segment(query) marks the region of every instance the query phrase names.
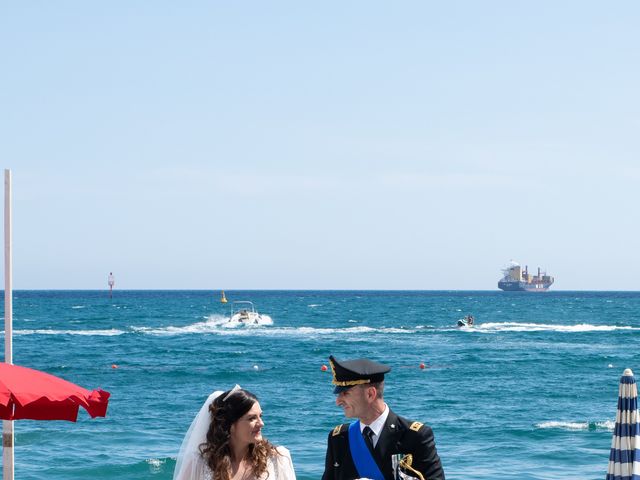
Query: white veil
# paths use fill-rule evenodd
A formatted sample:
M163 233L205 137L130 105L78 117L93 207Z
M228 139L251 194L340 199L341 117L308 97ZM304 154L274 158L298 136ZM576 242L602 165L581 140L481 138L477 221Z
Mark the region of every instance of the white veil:
M224 392L222 391L214 391L207 399L195 417L186 433L177 458L173 478L173 480L205 480L208 467L201 457L199 448L202 443L206 442L206 436L210 423L211 419L209 407L216 398Z

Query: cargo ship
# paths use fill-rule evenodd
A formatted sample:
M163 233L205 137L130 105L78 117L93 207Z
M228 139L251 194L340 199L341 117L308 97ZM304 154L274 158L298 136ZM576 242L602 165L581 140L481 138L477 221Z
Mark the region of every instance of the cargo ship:
M538 266L537 275L531 275L528 271L528 265L523 269L518 263L511 261L509 265L502 270L503 278L498 282L498 286L501 290L506 291L546 292L554 282L554 278L541 271Z

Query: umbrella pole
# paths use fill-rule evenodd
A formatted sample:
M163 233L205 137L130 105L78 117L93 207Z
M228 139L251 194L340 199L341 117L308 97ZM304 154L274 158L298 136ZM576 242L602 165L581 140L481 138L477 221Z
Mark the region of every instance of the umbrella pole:
M5 331L5 363L12 364L12 272L11 229L11 170L5 169L4 232L5 284L4 283ZM9 421L3 420L3 480L14 480L14 438L13 421Z

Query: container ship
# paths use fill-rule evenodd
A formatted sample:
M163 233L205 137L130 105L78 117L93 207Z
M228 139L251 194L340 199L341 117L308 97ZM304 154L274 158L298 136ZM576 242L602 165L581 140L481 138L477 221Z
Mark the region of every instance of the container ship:
M528 265L522 268L517 262L511 261L509 265L502 270L503 274L503 278L498 283L498 287L504 291L511 291L544 292L554 283L554 278L541 271L538 266L537 275L531 275L528 271Z

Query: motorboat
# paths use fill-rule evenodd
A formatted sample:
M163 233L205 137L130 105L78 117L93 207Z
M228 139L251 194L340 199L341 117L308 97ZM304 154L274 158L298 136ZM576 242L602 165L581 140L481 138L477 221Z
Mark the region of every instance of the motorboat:
M462 319L457 320L457 326L460 327L473 327L474 323L474 318L472 315L468 315Z
M233 301L232 306L231 315L229 319L229 323L250 324L263 324L263 318L256 310L252 302L248 301Z

